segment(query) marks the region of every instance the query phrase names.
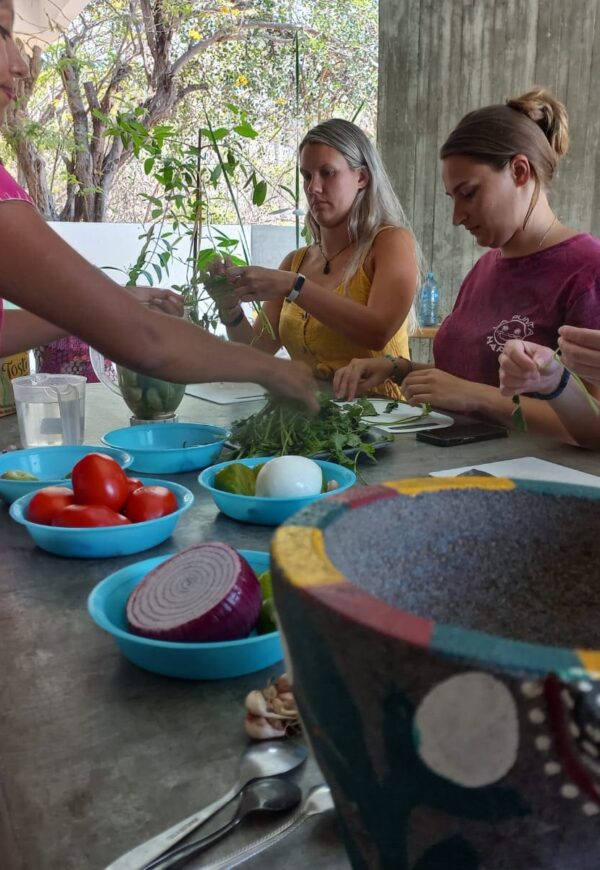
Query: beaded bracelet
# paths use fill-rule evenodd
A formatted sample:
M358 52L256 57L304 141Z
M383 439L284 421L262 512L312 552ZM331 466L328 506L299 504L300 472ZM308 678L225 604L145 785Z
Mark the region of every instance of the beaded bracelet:
M570 369L564 368L561 378L555 390L550 393L540 393L538 392L524 393L525 397L542 400L552 400L560 396L565 389L570 378L571 374Z
M224 321L222 317L220 317L222 324L227 328L232 328L238 326L245 318L244 310L240 310L239 315L231 321Z
M385 354L384 358L391 362L393 367L390 377L393 382L397 384L401 384L405 377L413 371L413 365L412 361L401 357L394 357L389 354ZM400 360L407 362L409 367L406 372L402 373L399 364Z

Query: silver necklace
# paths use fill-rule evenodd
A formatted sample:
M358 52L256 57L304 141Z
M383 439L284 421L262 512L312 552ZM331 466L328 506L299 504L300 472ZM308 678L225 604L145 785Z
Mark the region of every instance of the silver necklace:
M557 216L554 216L553 220L543 234L538 244L538 250L542 245L551 230L557 221Z

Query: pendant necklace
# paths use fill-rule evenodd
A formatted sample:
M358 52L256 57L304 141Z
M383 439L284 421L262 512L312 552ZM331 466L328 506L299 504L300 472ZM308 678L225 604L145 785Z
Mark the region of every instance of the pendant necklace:
M328 274L330 271L330 265L332 261L353 244L353 241L349 241L344 247L339 250L331 257L327 257L320 242L317 243L322 256L325 262L322 270L323 274Z
M558 220L557 216L554 216L553 220L544 233L541 238L538 244L538 249L540 248L553 227L557 221Z

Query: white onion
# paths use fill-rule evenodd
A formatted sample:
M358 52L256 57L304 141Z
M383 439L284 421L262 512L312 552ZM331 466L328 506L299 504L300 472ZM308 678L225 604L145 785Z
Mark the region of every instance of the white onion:
M255 573L246 560L230 546L218 542L197 545L184 550L154 568L132 592L127 603L126 614L129 628L133 633L159 640L191 642L208 642L225 641L243 638L256 626L261 606L261 589Z

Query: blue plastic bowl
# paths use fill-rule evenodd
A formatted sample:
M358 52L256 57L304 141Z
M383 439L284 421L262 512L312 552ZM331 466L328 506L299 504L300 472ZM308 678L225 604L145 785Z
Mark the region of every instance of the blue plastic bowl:
M97 452L113 457L125 470L133 463L133 457L123 450L97 445L64 446L38 447L12 451L0 455L0 475L10 470L19 470L32 473L41 479L34 481L24 481L0 479L0 498L10 504L16 499L47 486L64 484L66 476L71 472L74 465L87 454Z
M196 423L159 423L138 425L117 429L107 433L100 439L107 445L125 450L133 456L132 471L156 474L171 474L203 469L214 462L218 457L229 434L227 430L218 427Z
M193 503L194 497L191 491L181 485L159 479L147 478L140 478L143 484L148 485L156 484L167 487L175 494L179 507L175 512L161 518L128 525L90 528L75 528L52 526L34 523L27 519L27 510L34 493L30 493L13 502L9 509L10 516L16 521L24 525L35 542L39 547L55 555L80 558L101 558L127 555L139 552L156 546L171 536L181 516ZM69 486L62 481L62 485Z
M219 471L236 462L252 467L268 462L272 457L255 457L219 463L203 471L198 478L200 485L209 492L220 510L229 517L240 521L263 525L279 525L295 513L315 501L347 490L356 483L356 476L354 472L338 464L322 460L314 460L321 468L326 482L334 480L338 483L338 488L330 492L315 495L290 498L271 498L240 495L222 491L214 487L214 478Z
M252 635L242 640L207 643L188 643L161 641L138 636L128 631L126 620L126 603L131 592L150 570L170 557L162 556L135 563L108 576L95 587L88 598L88 612L96 624L113 636L122 653L132 662L142 668L162 675L190 679L219 679L240 676L268 667L283 658L279 631L261 635ZM240 554L246 558L254 570L259 574L270 567L269 553L241 550Z

